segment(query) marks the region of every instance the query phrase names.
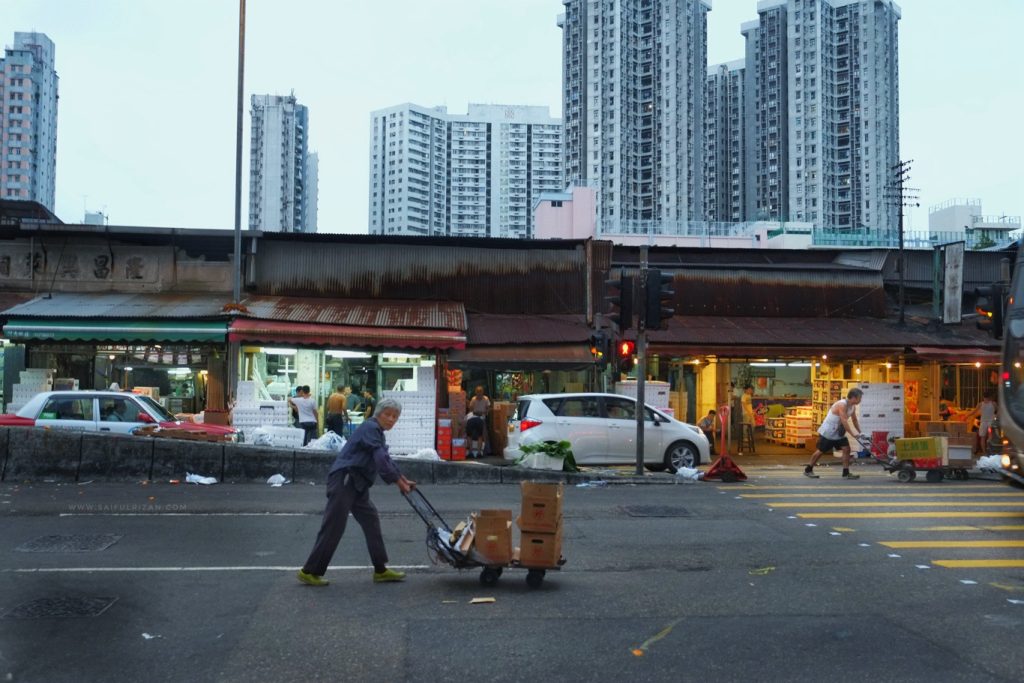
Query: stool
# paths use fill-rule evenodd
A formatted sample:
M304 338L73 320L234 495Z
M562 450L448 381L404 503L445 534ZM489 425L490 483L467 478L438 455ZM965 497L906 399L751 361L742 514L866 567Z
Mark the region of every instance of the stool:
M756 453L754 442L753 425L748 423L741 423L740 428L740 438L738 448L739 452L744 452L744 448L748 446L750 453Z

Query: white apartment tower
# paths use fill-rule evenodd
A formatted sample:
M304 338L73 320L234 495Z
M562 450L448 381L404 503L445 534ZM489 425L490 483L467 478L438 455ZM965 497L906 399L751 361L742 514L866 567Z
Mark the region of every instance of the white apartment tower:
M0 101L2 108L0 115L0 190L4 199L36 201L53 212L55 201L55 178L58 78L55 68L55 51L53 42L43 33L29 32L15 32L13 47L7 47L0 63Z
M557 20L563 31L563 114L565 122L565 169L568 183L589 185L597 189L598 226L617 231L642 231L704 218L704 98L706 74L706 22L711 0L562 0L565 11Z
M746 181L746 82L745 60L737 60L732 62L711 66L708 70L705 98L705 146L704 169L705 193L705 219L709 221L740 222L747 220Z
M890 0L791 0L787 3L789 118L788 144L789 162L789 219L810 222L819 227L840 232L868 232L880 237L893 237L898 231L898 211L885 200L886 187L892 179L892 167L899 163L898 42L899 7ZM758 7L779 5L782 0L769 0Z
M308 110L292 96L253 95L251 99L251 137L249 223L250 229L272 232L315 232L315 223L309 225L306 214L308 204L306 175L308 164Z
M319 189L318 185L319 165L319 157L317 152L311 152L307 154L305 178L305 199L306 205L304 210L305 220L305 232L317 233L318 217L318 199Z
M467 115L450 115L444 107L429 108L407 103L371 113L369 212L370 234L397 234L527 238L533 236L533 204L540 194L565 189L561 159L562 121L551 117L547 107L469 104Z

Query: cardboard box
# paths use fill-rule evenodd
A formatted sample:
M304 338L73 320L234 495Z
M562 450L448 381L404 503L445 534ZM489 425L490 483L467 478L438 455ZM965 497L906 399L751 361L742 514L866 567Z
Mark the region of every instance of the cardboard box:
M512 510L481 510L472 515L474 526L474 548L487 565L502 566L509 564L512 559Z
M909 460L936 459L945 460L948 456L948 443L945 437L933 436L935 437L905 438L895 440L896 456L898 460Z
M528 482L521 482L522 511L518 521L519 527L524 531L546 533L554 533L560 530L562 517L563 484L555 484Z
M521 544L519 552L519 560L522 566L533 568L543 568L556 567L561 557L562 534L560 529L557 533L538 533L525 531L521 532Z
M949 466L970 468L974 466L973 453L973 444L969 445L951 445L948 447L948 452L943 464Z

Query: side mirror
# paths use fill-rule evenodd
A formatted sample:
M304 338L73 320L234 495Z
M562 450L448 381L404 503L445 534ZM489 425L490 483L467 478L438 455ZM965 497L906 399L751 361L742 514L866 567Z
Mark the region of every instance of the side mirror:
M152 416L145 412L140 411L138 415L138 420L143 423L152 424L156 424L156 420Z

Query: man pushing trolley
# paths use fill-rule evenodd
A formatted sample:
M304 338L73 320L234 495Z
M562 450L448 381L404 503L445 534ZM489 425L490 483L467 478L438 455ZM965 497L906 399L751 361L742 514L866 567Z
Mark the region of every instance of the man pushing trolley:
M834 402L818 430L819 437L816 449L804 471L804 475L811 478L820 478L814 472L813 468L824 453L840 449L842 454L842 479L859 479L859 475L851 474L849 468L851 457L851 449L846 436L848 434L856 438L860 433L860 427L856 414L856 406L862 401L863 391L858 388L853 388L848 391L847 398Z

